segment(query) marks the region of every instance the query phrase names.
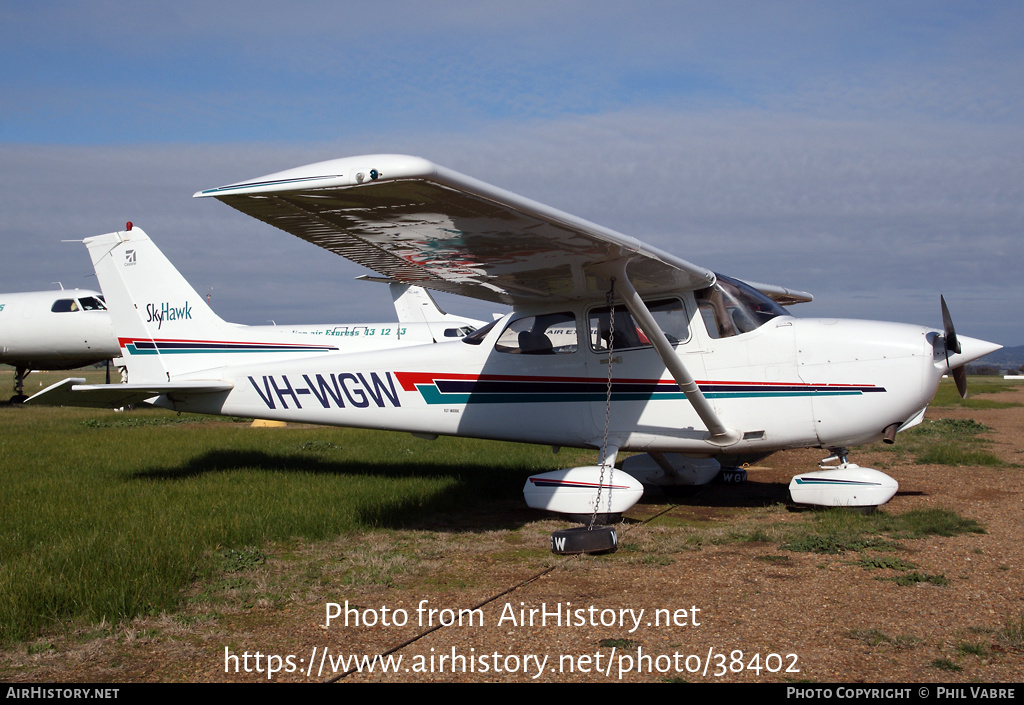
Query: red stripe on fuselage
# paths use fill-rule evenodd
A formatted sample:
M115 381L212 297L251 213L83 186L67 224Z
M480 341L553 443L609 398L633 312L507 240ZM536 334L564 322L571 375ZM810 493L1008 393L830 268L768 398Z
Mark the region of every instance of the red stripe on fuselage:
M608 378L578 377L544 377L513 375L470 374L429 372L395 372L404 391L416 391L416 385L433 384L438 380L539 382L580 382L585 383L606 382ZM869 385L834 383L823 383L811 384L799 382L757 382L730 380L722 381L697 380L697 385L725 385L773 387L791 387L798 386L811 388L816 387L843 388L859 389ZM674 379L615 378L613 382L625 384L655 384L670 387L678 387Z

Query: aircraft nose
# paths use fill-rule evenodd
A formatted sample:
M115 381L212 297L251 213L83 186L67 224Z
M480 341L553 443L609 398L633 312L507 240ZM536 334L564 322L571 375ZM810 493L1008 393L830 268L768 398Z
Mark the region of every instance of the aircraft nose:
M950 353L948 360L948 364L951 369L964 365L1002 348L1004 346L979 339L958 335L957 338L960 344L961 349L961 353Z

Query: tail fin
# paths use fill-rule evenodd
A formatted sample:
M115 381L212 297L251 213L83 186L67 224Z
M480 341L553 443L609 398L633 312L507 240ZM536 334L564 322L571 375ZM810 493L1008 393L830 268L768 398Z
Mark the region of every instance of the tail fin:
M173 362L167 354L182 343L194 342L198 339L215 340L230 332L232 326L216 315L194 289L140 228L130 229L84 239L110 312L113 325L131 381L169 381L172 372L177 372L182 365Z
M421 323L444 322L448 316L436 303L428 291L420 286L415 286L397 282L390 282L389 287L399 320L406 323Z
M295 342L294 336L261 331L259 341L251 340L252 330L225 321L218 316L140 228L129 229L85 239L109 312L123 357L115 363L127 368L129 383L169 382L180 375L242 362L255 362L269 354L295 356L335 351L336 346Z
M389 284L390 291L399 321L404 324L425 324L430 332L434 342L463 336L484 324L484 322L447 313L440 308L428 290L420 286L406 284L388 278L362 275L358 279Z

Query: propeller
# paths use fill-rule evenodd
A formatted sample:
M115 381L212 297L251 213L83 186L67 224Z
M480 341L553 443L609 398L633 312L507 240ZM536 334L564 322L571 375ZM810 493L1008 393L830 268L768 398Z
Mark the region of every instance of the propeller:
M967 392L966 368L962 365L954 368L949 368L949 357L951 353L959 355L962 351L945 299L940 295L942 313L944 328L944 342L947 367L952 375L961 398L966 398Z

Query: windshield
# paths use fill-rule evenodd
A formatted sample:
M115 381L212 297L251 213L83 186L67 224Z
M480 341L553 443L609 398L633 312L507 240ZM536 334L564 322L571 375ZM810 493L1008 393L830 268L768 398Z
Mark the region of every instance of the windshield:
M775 317L791 315L776 302L747 284L723 275L716 274L717 281L714 286L695 292L699 309L709 334L713 338L725 338L749 332L756 329Z

